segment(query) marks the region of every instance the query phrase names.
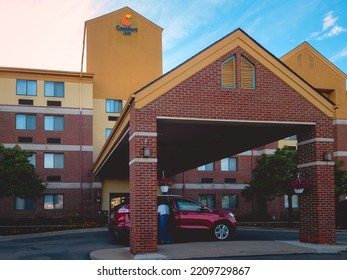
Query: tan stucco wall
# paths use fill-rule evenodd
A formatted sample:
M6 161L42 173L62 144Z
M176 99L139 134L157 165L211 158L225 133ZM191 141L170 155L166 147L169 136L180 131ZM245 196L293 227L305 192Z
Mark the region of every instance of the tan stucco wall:
M86 22L86 59L87 71L95 74L94 85L94 98L111 98L125 100L133 93L150 82L162 75L162 29L130 9L126 7L110 14ZM126 14L131 14L131 28L138 28L138 32L134 32L130 35L124 35L123 32L116 29L116 25L122 25L121 18Z
M67 82L63 79L58 80L65 83L65 92L63 98L55 97L48 97L44 96L44 81L52 81L49 76L44 80L39 80L31 76L27 78L21 76L21 79L33 80L37 80L37 95L35 96L17 95L12 93L16 93L16 78L0 78L0 92L7 93L9 94L0 94L0 104L5 105L18 105L18 99L29 99L34 100L34 106L47 106L47 100L61 101L61 106L65 108L80 108L80 104L83 109L93 109L93 87L92 83ZM80 101L80 95L81 97L81 104Z

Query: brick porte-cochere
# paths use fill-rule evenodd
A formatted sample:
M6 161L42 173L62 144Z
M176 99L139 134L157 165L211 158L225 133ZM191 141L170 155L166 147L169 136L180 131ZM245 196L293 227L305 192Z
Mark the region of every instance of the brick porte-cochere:
M130 251L135 254L156 252L158 248L157 241L157 211L156 207L157 185L157 170L163 162L162 133L158 127L164 128L162 120L189 120L192 125L200 120L204 122L215 123L219 128L224 125L232 136L233 130L242 131L243 135L238 135L238 141L248 142L248 148L256 148L260 143L256 140L266 134L275 141L291 135L285 135L285 129L290 129L289 133L298 134L299 167L301 178L313 182L313 188L301 195L300 200L300 241L314 243L334 244L336 241L334 211L334 162L323 160L323 153L333 153L333 109L318 93L277 60L271 63L287 75L292 75L288 82L281 78L257 59L241 47L236 46L174 85L169 87L166 91L144 104L147 92L159 91L166 80L170 83L170 79L180 68L168 74L136 93L133 97L134 102L128 103L129 141L130 197L131 205ZM236 66L237 88L231 89L221 87L221 63L235 54ZM240 64L241 56L245 56L255 65L256 89L244 89L240 87ZM210 156L215 149L218 154L215 159L209 158L205 160L215 160L232 155L226 148L224 155L218 144L207 148ZM172 164L179 165L179 160L175 159L177 146L173 145L164 148L172 151ZM143 150L145 146L150 148L150 157L144 157ZM184 139L187 135L180 135L179 127L173 134ZM181 154L181 162L191 160L187 155L184 159ZM240 143L230 142L231 147ZM275 59L267 54L268 60ZM202 155L207 149L200 150ZM196 59L204 55L203 51ZM253 135L255 129L258 135ZM263 128L267 132L261 133ZM317 102L311 101L316 98Z

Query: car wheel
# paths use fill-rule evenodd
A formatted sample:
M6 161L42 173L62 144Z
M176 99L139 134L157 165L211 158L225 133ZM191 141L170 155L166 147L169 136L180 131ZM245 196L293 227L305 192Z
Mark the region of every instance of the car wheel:
M230 230L229 226L224 223L220 223L216 225L215 226L213 229L213 235L214 239L219 240L227 240L230 236Z

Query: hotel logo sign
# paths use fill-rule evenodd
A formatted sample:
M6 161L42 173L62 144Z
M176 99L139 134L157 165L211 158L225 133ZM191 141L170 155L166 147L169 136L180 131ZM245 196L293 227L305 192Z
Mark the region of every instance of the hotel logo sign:
M134 32L138 32L138 28L136 27L131 27L132 22L131 21L132 15L130 14L125 14L127 15L123 15L121 19L122 25L118 25L116 26L116 30L123 32L123 35L129 36Z

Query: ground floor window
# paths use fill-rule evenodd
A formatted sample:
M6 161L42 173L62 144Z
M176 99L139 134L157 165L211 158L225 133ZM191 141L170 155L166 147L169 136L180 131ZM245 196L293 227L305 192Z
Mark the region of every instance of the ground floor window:
M223 194L222 197L222 208L227 209L238 208L239 206L239 202L238 195L236 194Z
M110 210L111 210L118 205L126 201L127 200L129 200L130 194L128 193L110 193Z
M33 198L24 198L16 197L15 200L15 210L35 210L36 208L36 200Z
M47 210L60 210L64 209L64 195L60 194L45 194L44 197L44 209Z
M205 205L211 208L214 208L215 206L215 196L211 194L199 194L198 197L199 202L200 202Z
M292 208L297 208L299 207L298 202L298 195L292 195ZM288 195L284 195L284 204L285 208L288 208Z

